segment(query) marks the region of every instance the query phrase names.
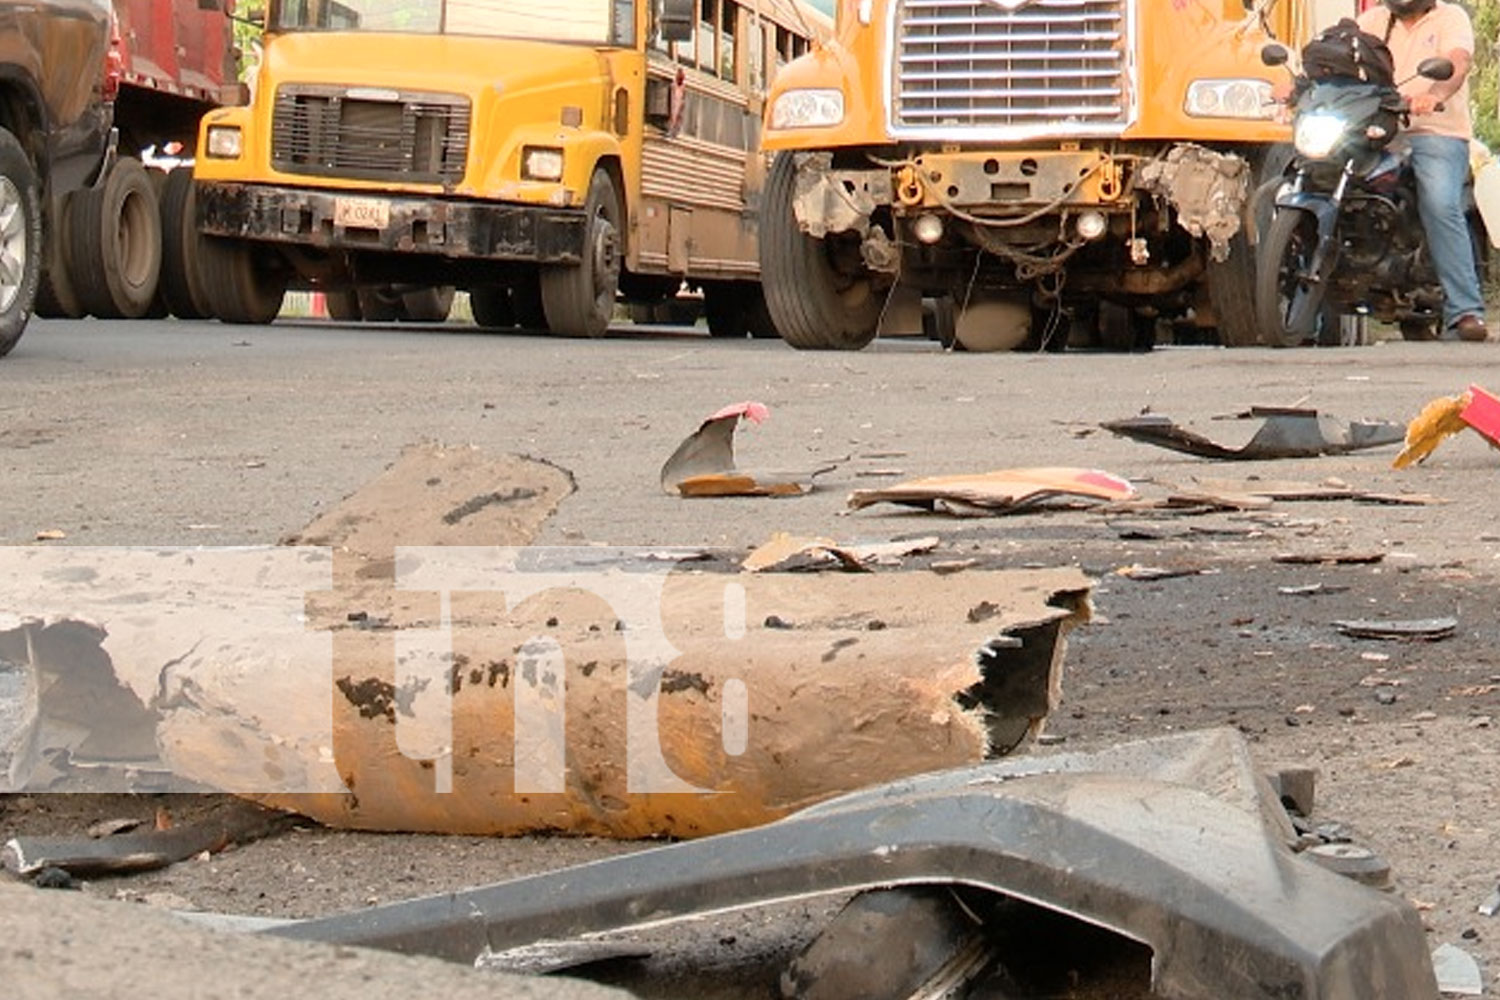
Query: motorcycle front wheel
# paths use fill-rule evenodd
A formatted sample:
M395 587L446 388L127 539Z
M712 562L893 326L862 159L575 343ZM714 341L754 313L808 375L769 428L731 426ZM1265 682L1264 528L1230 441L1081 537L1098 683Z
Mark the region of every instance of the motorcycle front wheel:
M1316 334L1327 286L1311 269L1318 242L1317 220L1311 213L1296 209L1278 208L1257 249L1256 306L1262 343L1275 347L1300 347ZM1332 268L1324 265L1325 275Z

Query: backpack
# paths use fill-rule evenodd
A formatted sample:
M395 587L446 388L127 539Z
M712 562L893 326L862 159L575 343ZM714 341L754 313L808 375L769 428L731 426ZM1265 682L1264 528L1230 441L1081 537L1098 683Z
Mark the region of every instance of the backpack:
M1394 64L1391 52L1382 39L1362 30L1352 18L1345 18L1320 33L1305 45L1302 51L1303 72L1310 80L1319 81L1337 78L1394 87Z

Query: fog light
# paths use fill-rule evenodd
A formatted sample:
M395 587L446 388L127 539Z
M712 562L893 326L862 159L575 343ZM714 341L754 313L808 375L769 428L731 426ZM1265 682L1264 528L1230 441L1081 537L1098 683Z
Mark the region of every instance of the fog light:
M1079 215L1076 221L1076 228L1078 233L1083 239L1092 241L1099 238L1105 233L1107 226L1107 220L1102 213L1095 211L1088 211Z
M936 243L942 238L944 231L944 224L938 216L931 214L923 214L915 219L912 226L913 233L920 242L931 245Z

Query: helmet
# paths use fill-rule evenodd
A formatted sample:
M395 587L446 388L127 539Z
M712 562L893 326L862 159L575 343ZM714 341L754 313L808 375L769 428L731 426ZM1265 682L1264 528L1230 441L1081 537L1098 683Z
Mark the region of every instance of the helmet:
M1419 16L1431 10L1436 4L1436 0L1381 0L1395 17L1404 18Z

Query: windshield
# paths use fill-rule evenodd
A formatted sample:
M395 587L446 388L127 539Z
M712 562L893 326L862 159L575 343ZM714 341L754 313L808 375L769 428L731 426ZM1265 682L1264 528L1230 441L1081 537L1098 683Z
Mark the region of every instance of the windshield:
M632 44L635 0L553 0L544 4L527 0L330 0L283 0L272 12L271 30L290 31L320 30L497 36L608 44Z

